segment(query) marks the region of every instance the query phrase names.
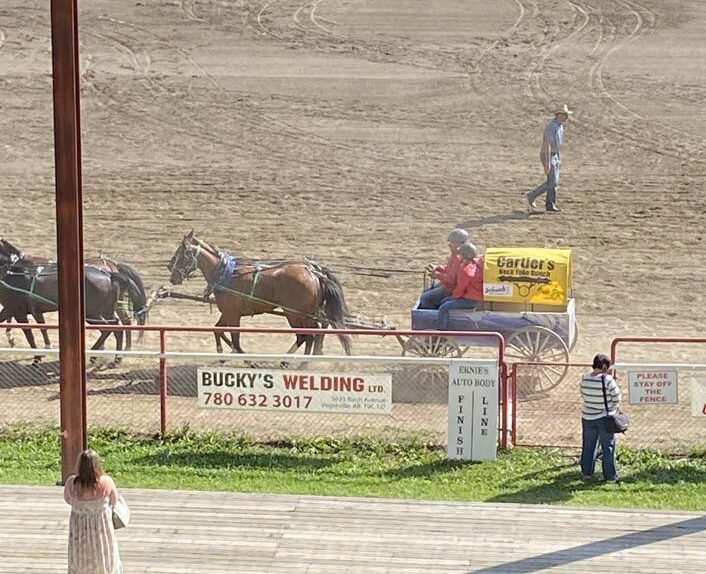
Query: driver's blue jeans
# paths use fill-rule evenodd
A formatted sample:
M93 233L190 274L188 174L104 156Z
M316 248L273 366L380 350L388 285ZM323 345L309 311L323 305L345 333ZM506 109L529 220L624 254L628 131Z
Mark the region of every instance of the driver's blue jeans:
M427 289L421 294L418 309L438 309L443 299L449 295L449 293L443 285L437 285Z
M453 309L474 309L479 302L475 300L462 298L456 299L447 296L440 304L438 314L438 330L448 330L449 318L449 312Z

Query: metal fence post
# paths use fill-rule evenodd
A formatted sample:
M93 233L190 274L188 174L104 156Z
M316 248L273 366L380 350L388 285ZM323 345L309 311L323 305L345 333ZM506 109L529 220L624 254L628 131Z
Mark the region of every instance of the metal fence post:
M513 363L510 378L510 388L512 409L511 416L511 424L512 442L513 446L517 446L517 363Z
M168 368L165 354L166 350L166 330L161 328L159 332L160 340L160 425L160 429L161 437L164 438L167 430L167 412L168 382Z

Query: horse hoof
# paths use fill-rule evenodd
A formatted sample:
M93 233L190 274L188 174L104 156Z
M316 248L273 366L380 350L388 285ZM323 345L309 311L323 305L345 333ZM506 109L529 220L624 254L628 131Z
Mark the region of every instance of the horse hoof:
M41 356L35 356L32 361L31 366L35 367L40 365L42 358Z

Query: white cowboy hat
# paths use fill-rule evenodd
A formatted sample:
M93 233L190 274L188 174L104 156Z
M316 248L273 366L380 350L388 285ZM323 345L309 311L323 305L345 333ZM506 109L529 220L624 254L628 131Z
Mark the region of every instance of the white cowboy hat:
M565 114L568 116L574 114L573 110L569 109L568 105L564 104L563 107L559 108L555 110L555 115L558 114Z

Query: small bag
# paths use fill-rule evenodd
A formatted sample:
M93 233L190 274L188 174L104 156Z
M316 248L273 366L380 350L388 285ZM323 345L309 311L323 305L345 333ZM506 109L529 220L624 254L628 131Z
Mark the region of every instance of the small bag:
M115 531L128 526L130 521L130 510L122 495L119 495L116 503L112 508L112 520Z
M629 427L629 415L619 410L616 414L607 416L607 424L609 432L616 433L623 433L627 431ZM605 382L605 375L601 375L602 385L602 389L606 413L609 413Z

